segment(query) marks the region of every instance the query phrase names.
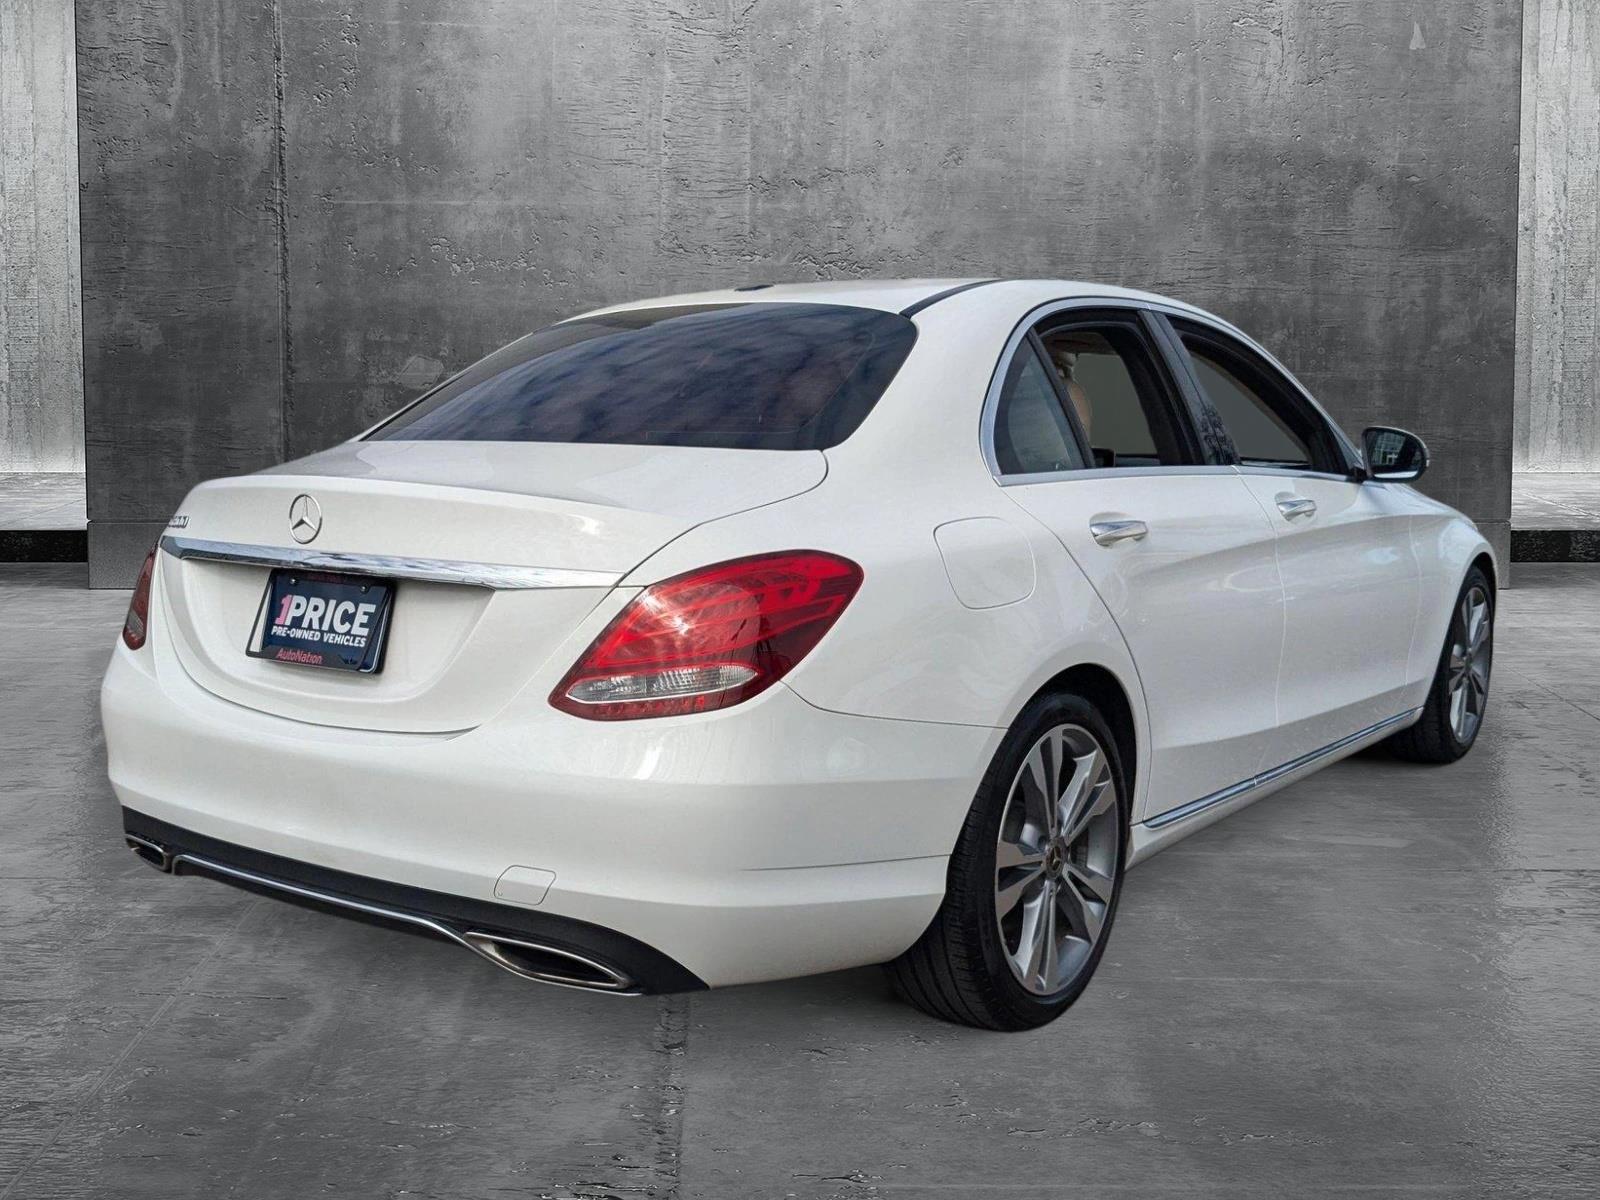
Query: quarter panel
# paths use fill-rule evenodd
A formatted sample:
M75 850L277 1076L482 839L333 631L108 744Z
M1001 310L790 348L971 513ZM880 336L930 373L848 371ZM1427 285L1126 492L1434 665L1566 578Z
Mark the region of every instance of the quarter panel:
M809 704L837 713L1000 730L1008 727L1026 703L1060 673L1079 664L1101 666L1117 679L1130 699L1138 757L1136 803L1144 785L1148 731L1138 677L1121 635L1094 591L1051 533L1007 500L986 474L977 486L932 488L930 481L903 493L894 504L872 504L836 471L826 484L803 497L700 527L666 547L627 578L629 584L647 584L711 562L781 548L816 548L847 556L864 567L863 588L819 646L784 679ZM1026 598L1000 606L969 609L954 594L933 532L937 527L976 516L1002 524L1026 546L1037 568L1034 586ZM988 764L987 754L970 764L973 789Z

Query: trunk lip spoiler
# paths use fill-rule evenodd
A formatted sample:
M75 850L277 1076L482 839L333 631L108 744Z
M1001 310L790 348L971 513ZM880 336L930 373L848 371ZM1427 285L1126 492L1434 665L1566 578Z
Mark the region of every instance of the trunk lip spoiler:
M487 563L454 560L331 551L301 547L285 547L181 537L168 534L159 539L161 550L175 558L271 567L334 571L350 574L475 586L495 590L516 590L614 587L624 574L616 572Z

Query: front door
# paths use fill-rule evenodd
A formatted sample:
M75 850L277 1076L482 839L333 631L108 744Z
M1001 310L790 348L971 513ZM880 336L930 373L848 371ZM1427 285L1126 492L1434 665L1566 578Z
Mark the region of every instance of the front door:
M1281 732L1269 765L1287 762L1400 714L1421 581L1404 497L1388 485L1363 481L1353 473L1353 453L1313 404L1275 366L1220 330L1175 319L1172 323L1189 356L1196 381L1226 426L1238 453L1240 476L1275 531L1286 600L1284 646L1277 693Z

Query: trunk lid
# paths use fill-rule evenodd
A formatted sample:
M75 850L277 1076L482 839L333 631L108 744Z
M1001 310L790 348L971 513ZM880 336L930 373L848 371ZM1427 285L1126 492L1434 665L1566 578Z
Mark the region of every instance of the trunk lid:
M160 554L161 596L176 654L186 672L204 688L232 702L295 720L354 728L425 733L461 731L481 724L506 704L628 571L671 540L699 524L796 495L819 484L827 469L818 451L766 451L647 446L395 441L352 443L257 474L201 484L185 500L169 549L271 559L274 553L383 556L426 574L443 563L475 583L399 578L382 672L366 675L279 663L246 655L272 568L266 564ZM290 535L290 505L301 493L315 498L322 528L304 545ZM488 587L484 581L531 582L527 570L468 571L468 565L551 571L556 586Z

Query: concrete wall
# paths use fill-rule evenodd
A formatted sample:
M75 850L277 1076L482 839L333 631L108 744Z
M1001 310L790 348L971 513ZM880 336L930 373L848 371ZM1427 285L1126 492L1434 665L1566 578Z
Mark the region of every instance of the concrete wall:
M82 349L79 292L76 95L74 77L72 0L0 0L0 472L83 471Z
M1600 205L1600 7L1591 0L1525 0L1521 186L1522 225L1520 243L1515 468L1530 471L1600 471Z
M1435 451L1427 488L1468 510L1505 546L1512 416L1520 7L1510 0L1448 0L1415 8L1381 0L820 1L257 0L221 6L189 0L148 0L138 5L86 7L80 17L92 578L122 582L190 482L308 451L358 430L439 375L542 322L611 300L733 281L938 273L1079 276L1152 287L1230 315L1276 349L1352 430L1377 419L1416 428Z

